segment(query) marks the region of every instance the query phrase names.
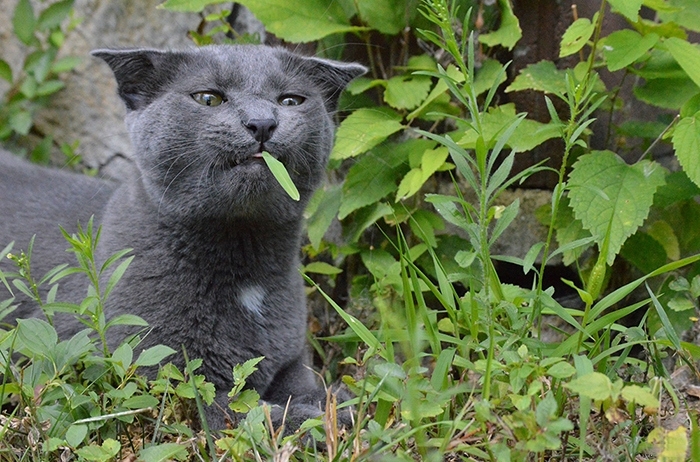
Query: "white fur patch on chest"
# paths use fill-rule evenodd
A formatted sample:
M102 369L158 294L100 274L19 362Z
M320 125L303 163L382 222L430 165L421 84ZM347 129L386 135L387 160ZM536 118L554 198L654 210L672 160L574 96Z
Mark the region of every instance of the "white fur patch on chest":
M256 285L242 288L239 293L239 297L241 305L254 314L260 316L262 315L263 302L266 294L262 287Z

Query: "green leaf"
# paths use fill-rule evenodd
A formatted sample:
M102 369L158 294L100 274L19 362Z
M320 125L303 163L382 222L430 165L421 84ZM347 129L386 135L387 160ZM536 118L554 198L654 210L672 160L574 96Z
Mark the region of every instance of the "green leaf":
M249 411L255 407L259 404L260 396L255 390L251 389L247 389L242 391L229 404L229 408L235 412L244 413Z
M685 173L696 185L700 186L700 111L693 116L682 118L676 127L673 135L672 140L676 156Z
M403 0L357 0L355 3L359 11L360 17L364 23L386 35L395 35L401 32L406 25L406 15L407 3Z
M609 238L606 260L610 266L626 239L635 232L647 217L657 188L664 184L665 170L655 163L646 160L633 165L628 165L614 153L607 151L599 151L581 156L574 165L570 177L570 203L575 215L582 223L585 229L589 230L602 250L605 240Z
M113 317L107 324L108 328L109 327L120 325L136 326L147 327L148 323L142 318L136 315L128 314L124 314Z
M159 364L162 360L171 355L177 352L173 349L164 345L157 345L142 351L137 359L134 364L137 366L151 366Z
M48 322L34 318L17 320L16 330L17 338L21 345L35 355L43 357L52 357L58 341L58 337L54 328Z
M424 101L430 91L432 84L431 79L427 76L420 75L412 76L403 75L391 78L387 82L384 97L385 102L396 109L414 109Z
M574 54L583 48L591 37L595 28L595 23L587 18L580 18L572 23L563 34L560 47L559 57L565 57Z
M9 64L5 61L1 59L0 60L0 78L2 78L12 84L13 80L12 70Z
M567 92L566 77L566 71L557 69L555 63L544 60L537 63L529 65L520 71L521 72L506 89L506 92L526 90L535 90L558 95L563 95Z
M275 178L280 185L291 198L296 201L300 201L300 194L283 163L268 153L263 151L262 156L268 167Z
M492 47L499 45L511 50L522 36L522 31L519 24L519 21L513 11L510 0L499 0L501 12L501 20L499 29L495 31L479 35L478 40L485 45Z
M673 57L696 85L700 87L700 48L696 45L675 37L667 38L664 43Z
M632 30L620 30L613 33L606 37L603 46L603 52L605 56L607 66L610 71L616 71L624 68L630 65L642 57L659 41L659 36L653 33L644 36Z
M65 440L68 445L72 447L76 447L80 445L84 440L87 434L88 429L87 425L73 424L67 429L65 436Z
M36 20L32 6L29 0L19 0L15 8L12 20L14 31L15 34L20 41L26 45L31 45L34 39L34 34L36 27Z
M564 361L562 361L553 365L547 370L547 374L554 378L561 379L567 378L572 376L576 373L576 369L570 364Z
M681 108L691 97L700 93L700 88L690 79L686 76L679 78L663 78L648 80L641 86L634 87L634 93L636 97L642 101L655 106L663 108L677 110Z
M397 190L397 181L407 170L406 163L412 152L422 152L433 147L435 143L429 140L417 139L398 144L390 143L377 147L362 157L349 169L343 188L343 197L338 213L338 218L342 220L355 210L377 202L393 191Z
M310 242L315 250L320 250L321 241L338 213L342 198L342 186L341 184L327 186L322 189L317 190L311 202L318 201L316 207L307 220L307 230Z
M36 92L36 96L47 96L53 94L57 92L65 87L65 83L59 80L50 80L43 83L37 88Z
M64 0L52 4L49 6L39 14L38 23L38 28L42 30L47 30L54 29L60 26L63 21L69 16L73 8L74 0Z
M700 3L696 0L668 0L668 8L658 10L658 15L661 20L667 23L674 23L693 31L700 32Z
M476 95L478 96L490 90L494 83L500 84L506 81L507 77L506 73L502 71L504 67L498 60L488 58L484 60L480 68L476 74L473 85L473 89Z
M639 12L641 7L645 0L608 0L612 8L623 15L633 23L637 23Z
M643 388L637 385L626 385L621 392L621 397L627 401L636 403L645 407L658 408L659 406L659 401L647 388Z
M329 275L333 275L343 273L342 269L338 268L334 266L324 262L316 261L304 266L302 270L306 273L313 273Z
M105 462L113 459L119 451L121 447L120 443L113 439L109 438L103 441L101 447L94 444L76 450L76 454L88 461Z
M391 135L399 131L403 128L400 115L390 110L363 108L354 112L341 123L336 133L336 142L331 155L331 159L346 159L363 153L382 142Z
M612 396L612 383L608 377L604 374L596 372L592 372L579 377L564 385L564 386L573 392L592 399L596 401L602 401L606 400Z
M156 398L150 395L135 395L123 401L121 405L128 409L136 409L155 408L159 405L160 401Z
M141 450L139 454L139 460L146 462L160 462L172 460L185 460L188 456L188 452L186 446L176 443L164 443L157 445L148 447Z
M54 62L51 67L51 71L57 74L70 71L79 65L82 61L81 57L73 56L67 56L59 59Z
M327 0L306 0L302 2L291 2L287 0L240 0L239 3L245 6L265 25L266 29L278 37L290 42L303 43L318 40L332 34L366 30L366 28L351 26L340 2L331 2Z
M229 0L168 0L157 6L157 8L167 9L171 11L192 12L201 12L206 6L221 3L227 3Z
M523 119L505 144L515 152L521 152L528 151L548 140L560 136L560 128L554 124L545 124L529 119ZM482 134L489 148L495 146L497 138L518 118L513 102L503 105L489 108L487 113L483 114L482 121ZM474 149L478 139L478 135L475 130L469 129L457 143L461 146L468 149Z

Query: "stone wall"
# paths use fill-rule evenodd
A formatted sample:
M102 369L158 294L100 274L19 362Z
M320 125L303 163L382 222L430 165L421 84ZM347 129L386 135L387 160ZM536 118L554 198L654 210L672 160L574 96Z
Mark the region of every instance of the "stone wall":
M75 4L76 16L82 18L82 22L67 38L61 50L61 55L75 55L84 59L73 72L63 76L67 88L54 96L49 107L41 111L36 121L36 128L40 134L51 134L58 144L80 141L78 151L88 166L102 168L106 174L119 178L125 167L124 163L131 153L130 143L123 124L124 108L116 92L116 85L108 66L100 60L89 55L90 51L97 48L147 46L152 47L177 48L193 45L187 36L188 30L196 28L199 21L198 15L172 12L155 8L163 0L77 0ZM8 60L15 71L20 67L26 50L13 35L11 19L17 0L0 0L0 39L3 59ZM40 2L34 1L35 11L39 11Z

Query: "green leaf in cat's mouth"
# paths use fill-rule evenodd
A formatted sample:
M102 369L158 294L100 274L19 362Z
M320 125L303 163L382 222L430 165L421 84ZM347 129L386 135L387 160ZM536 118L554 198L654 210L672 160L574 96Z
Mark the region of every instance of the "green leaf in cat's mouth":
M260 154L273 175L280 185L294 201L300 201L300 194L284 165L277 159L267 152L265 150Z

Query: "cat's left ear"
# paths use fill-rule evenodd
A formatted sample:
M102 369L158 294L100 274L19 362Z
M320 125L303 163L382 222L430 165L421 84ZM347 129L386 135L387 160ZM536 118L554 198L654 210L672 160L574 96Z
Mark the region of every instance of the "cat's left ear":
M331 111L336 109L339 96L348 83L355 78L365 74L368 70L365 66L355 63L349 63L312 57L304 58L307 64L310 68L311 77L318 82L324 93L327 108Z

